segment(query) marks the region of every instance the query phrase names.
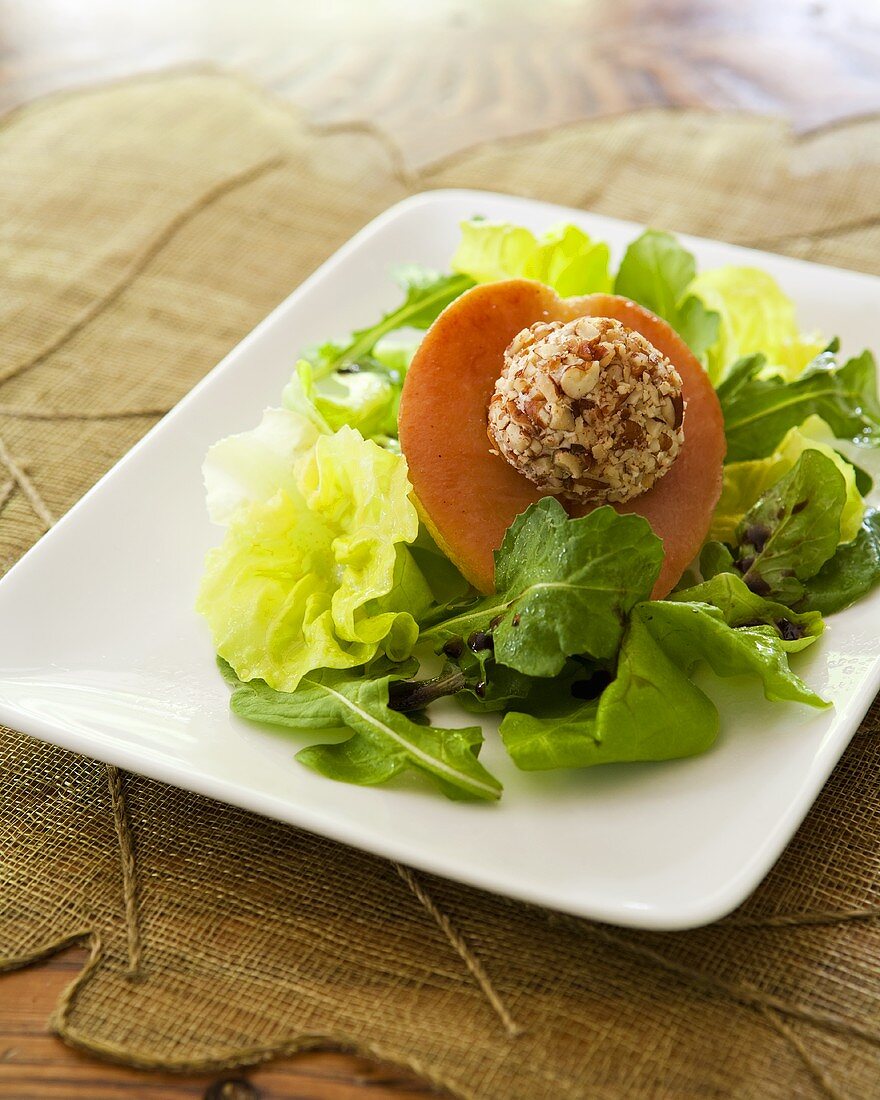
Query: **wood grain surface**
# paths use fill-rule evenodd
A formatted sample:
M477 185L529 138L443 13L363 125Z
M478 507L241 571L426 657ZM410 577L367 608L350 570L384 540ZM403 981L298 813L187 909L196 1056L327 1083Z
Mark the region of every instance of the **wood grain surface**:
M42 963L0 976L0 1099L5 1100L202 1100L374 1100L422 1100L435 1093L401 1071L346 1054L331 1052L310 1052L248 1070L185 1078L169 1074L148 1074L98 1061L65 1045L48 1033L47 1021L62 990L74 980L86 959L87 950L73 947Z
M663 104L781 114L798 132L880 112L880 4L875 0L565 0L369 0L290 4L287 0L157 0L123 5L116 0L39 3L28 0L0 0L0 111L44 94L171 66L209 63L237 68L247 79L305 109L311 119L322 124L362 123L380 130L395 144L405 165L422 166L478 142L581 119ZM73 948L39 965L0 977L0 1096L6 1100L180 1100L188 1096L218 1100L346 1100L425 1097L428 1089L396 1070L339 1053L308 1053L247 1072L192 1078L142 1073L92 1060L50 1037L47 1024L54 1002L82 965L85 951Z
M800 131L880 111L880 6L876 0L547 0L330 0L314 3L279 0L152 0L148 3L121 4L116 0L39 1L0 0L0 107L10 107L47 92L174 65L208 62L237 68L252 81L304 107L316 122L327 123L366 122L380 128L395 142L409 165L420 165L477 142L584 118L658 105L693 106L780 114Z

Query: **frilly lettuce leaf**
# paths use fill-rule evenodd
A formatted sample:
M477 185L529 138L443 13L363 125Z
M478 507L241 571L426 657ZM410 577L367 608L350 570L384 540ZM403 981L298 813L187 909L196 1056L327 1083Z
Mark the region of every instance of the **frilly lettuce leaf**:
M827 346L827 341L815 334L802 336L798 329L794 304L769 274L759 269L729 265L704 271L689 284L688 292L702 301L705 306L720 316L719 334L708 352L707 363L710 376L716 383L722 380L730 367L740 358L755 353L763 353L772 371L789 381L798 377L807 364Z
M454 270L480 283L518 277L535 279L551 287L563 297L610 290L611 282L608 267L610 253L607 244L593 241L584 231L573 225L560 225L552 228L538 238L525 227L473 218L461 224L462 235L451 265Z
M765 491L793 467L803 452L809 449L816 450L834 462L844 479L846 490L846 498L840 522L840 541L845 544L855 538L860 529L864 512L864 502L857 486L855 468L841 456L833 445L835 437L826 423L817 416L810 416L797 428L792 428L784 437L774 453L763 459L729 463L724 467L722 492L713 519L709 537L724 542L732 542L739 521Z
M418 535L418 518L411 500L405 460L364 439L358 432L345 426L332 435L319 433L306 417L290 410L269 410L257 430L214 445L206 462L206 479L215 517L229 522L224 542L209 553L196 606L212 627L216 649L243 681L259 678L278 690L293 691L304 674L316 668L346 668L364 664L380 651L397 661L409 655L418 635L416 619L431 604L431 592L406 547Z
M279 489L295 493L294 462L312 448L321 434L330 432L320 419L282 409L270 408L265 410L258 426L254 429L224 438L210 447L203 468L208 513L212 522L223 525L230 523L236 512L243 506L253 502L267 500Z
M667 321L679 334L697 356L702 358L717 336L719 320L689 289L696 273L695 257L671 234L649 229L629 244L621 262L614 285L615 293L633 299Z

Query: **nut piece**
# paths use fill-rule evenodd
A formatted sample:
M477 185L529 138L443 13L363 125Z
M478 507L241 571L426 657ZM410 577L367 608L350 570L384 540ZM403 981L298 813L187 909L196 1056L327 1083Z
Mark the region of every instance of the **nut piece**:
M504 352L504 365L488 407L488 433L494 450L545 492L584 501L623 502L644 492L672 466L683 444L686 404L683 398L681 379L671 362L641 335L611 318L584 317L568 322L540 322L519 333Z

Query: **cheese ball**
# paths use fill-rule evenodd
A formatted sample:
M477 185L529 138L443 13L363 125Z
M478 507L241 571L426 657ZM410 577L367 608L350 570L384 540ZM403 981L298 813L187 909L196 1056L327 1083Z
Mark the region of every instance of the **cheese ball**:
M488 407L488 434L494 450L545 493L585 502L625 502L645 492L673 466L683 444L685 409L681 379L673 364L644 337L611 318L583 317L567 322L539 322L520 332L505 350L502 370Z

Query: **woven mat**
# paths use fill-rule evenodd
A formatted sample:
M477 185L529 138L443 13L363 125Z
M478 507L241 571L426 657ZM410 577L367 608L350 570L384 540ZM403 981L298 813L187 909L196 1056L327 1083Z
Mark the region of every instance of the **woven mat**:
M131 1065L188 1070L225 1067L329 1042L409 1066L457 1096L522 1100L545 1098L876 1096L880 1064L880 709L874 709L788 851L754 896L732 918L687 934L644 934L573 920L401 868L321 839L31 741L11 731L0 731L0 967L19 967L78 938L91 943L91 963L57 1009L53 1027L70 1043ZM230 76L180 73L47 101L9 116L0 130L0 564L7 569L169 406L357 227L408 192L438 185L503 189L880 273L880 122L867 122L795 143L779 122L655 111L479 148L409 176L383 136L355 128L318 131Z

